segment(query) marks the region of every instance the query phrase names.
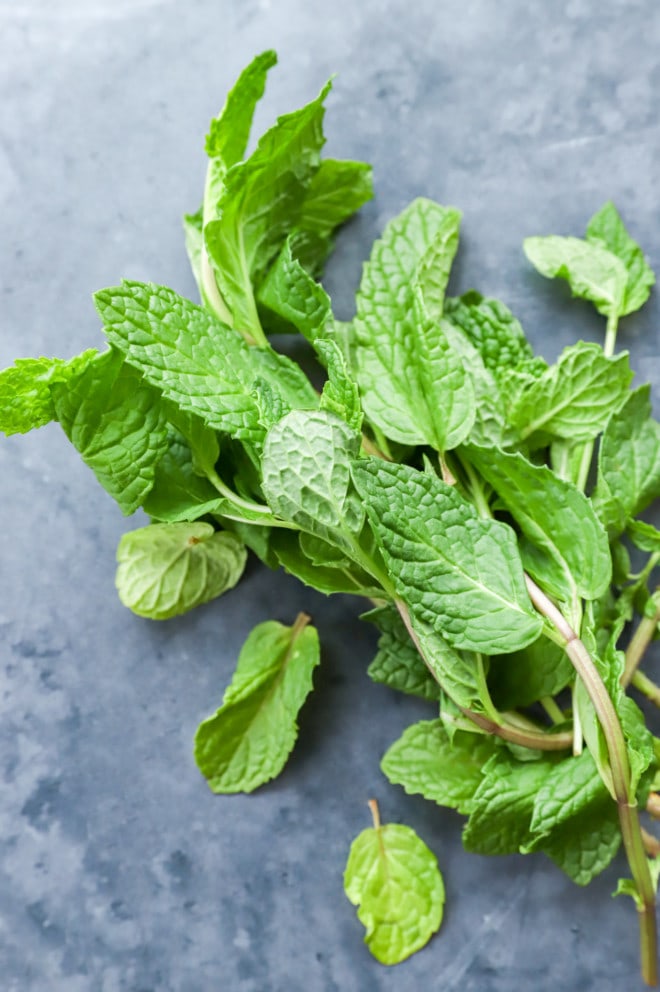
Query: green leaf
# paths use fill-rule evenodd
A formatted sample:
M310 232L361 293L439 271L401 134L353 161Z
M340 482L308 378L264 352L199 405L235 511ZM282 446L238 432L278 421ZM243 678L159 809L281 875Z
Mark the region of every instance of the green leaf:
M271 547L278 563L289 573L305 584L326 595L337 593L352 594L371 597L382 595L382 590L375 584L373 579L357 566L352 563L350 568L321 565L309 558L302 547L304 534L298 532L281 530L271 534Z
M638 548L649 553L656 553L660 552L660 531L652 525L642 521L634 520L630 520L627 525L626 532L633 544Z
M153 485L142 505L146 513L154 519L163 522L190 522L216 510L219 504L218 493L210 483L194 471L192 453L189 446L178 432L173 432L170 438L168 449L156 466Z
M262 334L254 297L254 291L300 216L307 189L320 163L320 151L324 142L322 125L324 113L323 102L330 88L329 82L321 92L318 98L299 110L279 118L276 124L261 138L255 151L246 162L234 165L225 176L216 219L205 225L205 243L214 266L219 288L232 313L234 327L260 341Z
M317 396L301 369L293 362L269 349L250 348L245 340L209 313L165 287L125 281L121 286L104 290L96 294L95 301L111 343L125 353L127 361L139 369L147 381L161 390L165 396L184 411L197 415L210 427L246 441L259 442L264 434L254 388L258 379L265 379L290 406L316 406Z
M374 459L364 459L353 466L353 477L366 506L368 516L398 593L416 616L457 647L490 654L516 650L536 639L541 629L541 620L532 608L526 589L514 534L508 526L497 521L479 519L475 510L455 490L438 479L403 465L386 464Z
M598 774L591 754L585 750L580 756L566 758L549 771L544 781L540 782L534 801L534 810L530 827L532 838L525 846L525 851L542 850L578 884L583 885L607 867L616 853L621 841L616 808Z
M500 710L509 710L532 705L543 697L553 696L562 690L573 680L574 674L573 666L564 651L543 635L521 651L491 658L488 673L488 683L495 706Z
M618 257L623 263L627 272L627 278L621 315L626 315L639 309L646 301L655 282L655 277L640 247L629 235L617 210L612 202L607 202L589 221L586 234L587 241L601 246Z
M434 316L438 314L447 274L456 249L460 213L424 199L417 199L388 225L365 266L357 301L357 314L354 324L354 357L358 383L367 417L390 438L405 444L429 444L441 451L454 447L467 436L474 418L474 390L459 355L452 348L437 320L426 311L423 301Z
M650 387L645 385L632 392L621 407L613 414L606 427L600 445L598 463L598 479L594 497L595 508L613 538L623 531L628 517L635 517L660 495L660 424L651 417Z
M400 824L389 824L364 830L352 843L344 876L344 886L347 897L358 909L358 917L366 929L365 941L373 956L383 964L391 965L401 962L425 945L441 924L445 897L444 886L435 856L410 827Z
M399 739L388 749L381 762L381 769L391 783L401 785L408 794L420 794L441 806L452 808L462 813L470 813L474 804L473 798L482 780L482 768L488 762L497 746L492 738L457 730L451 740L442 720L419 721L407 728Z
M124 363L124 356L119 352L111 350L94 359L76 375L63 382L53 383L51 389L56 416L68 437L104 488L117 502L125 514L131 514L141 505L154 483L156 467L168 446L166 417L159 393L143 380L136 371Z
M360 398L358 389L341 349L334 339L316 341L316 350L323 360L328 372L328 378L324 386L320 402L320 409L330 411L345 421L356 433L361 431L363 416Z
M325 159L320 164L307 189L299 221L299 227L303 230L313 232L322 238L328 238L335 228L347 221L361 206L373 197L372 168L367 163L345 160Z
M203 239L203 213L201 207L196 213L183 215L183 222L186 250L192 270L201 298L204 299L204 291L202 269L202 254L205 250Z
M259 289L259 303L285 322L283 330L297 330L312 344L327 334L333 323L333 318L330 300L322 286L314 280L301 263L297 255L298 239L293 236L288 238Z
M312 687L312 674L320 659L318 635L314 627L308 625L309 618L302 613L291 628L274 621L259 624L249 635L241 651L232 681L224 695L222 705L214 715L201 723L195 736L195 759L211 790L217 793L250 792L280 774L293 747L298 733L298 714Z
M628 278L626 267L617 256L597 243L573 237L548 236L527 238L524 242L524 250L528 259L542 275L548 278L560 277L567 280L574 296L590 300L599 312L606 316L619 316L624 313L624 303Z
M227 169L244 158L256 106L263 95L268 72L277 62L277 54L269 49L257 56L242 72L226 99L223 109L217 117L211 121L205 144L207 155L212 158L219 157Z
M246 552L242 543L234 534L215 531L209 523L187 523L155 524L125 533L118 544L116 584L121 602L138 615L158 620L166 619L186 612L217 597L235 586L242 574L246 560Z
M368 674L372 680L404 693L435 701L440 699L440 688L428 669L410 638L404 624L395 608L389 605L371 611L362 615L361 619L366 619L375 624L381 633L378 643L378 652L368 668Z
M614 358L607 358L600 347L590 343L579 342L564 349L558 361L538 378L531 381L518 397L510 412L511 422L519 430L521 438L526 439L539 432L574 441L586 441L594 438L603 430L610 417L625 400L633 375L629 368L628 355L624 352Z
M0 372L0 431L9 436L18 433L26 433L33 429L39 428L56 419L50 387L55 382L66 382L85 368L96 357L96 349L91 349L67 361L57 358L17 359L14 365Z
M531 464L521 453L510 453L471 445L463 449L479 473L493 488L528 540L543 553L543 557L537 556L530 561L529 571L538 582L564 601L572 603L579 598L596 599L606 591L611 581L611 560L607 535L586 496L570 483L561 479L546 466Z
M471 291L459 298L447 299L444 311L445 317L453 324L458 327L480 354L486 367L498 378L505 376L512 369L516 369L533 357L533 351L527 340L519 322L505 305L496 299L485 298L475 291Z
M269 431L265 441L262 466L264 494L273 512L283 519L294 523L303 530L343 547L353 549L364 520L364 511L351 485L350 466L359 449L359 435L332 413L320 410L311 412L292 411Z
M554 760L549 758L533 761L520 761L501 748L483 768L483 777L471 799L469 820L463 832L463 845L467 851L488 855L516 853L529 840L535 797L554 767Z

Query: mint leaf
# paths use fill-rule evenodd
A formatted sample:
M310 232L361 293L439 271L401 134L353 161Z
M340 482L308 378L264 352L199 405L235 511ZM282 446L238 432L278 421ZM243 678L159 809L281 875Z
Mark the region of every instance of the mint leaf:
M357 301L357 314L354 324L353 357L366 416L391 439L406 444L429 444L442 452L455 446L468 434L474 418L474 391L459 356L451 347L437 320L447 275L456 249L460 216L459 212L419 198L388 224L365 266Z
M621 407L613 414L606 427L600 445L598 463L598 479L594 497L596 509L613 538L625 529L627 518L636 516L660 495L660 425L651 415L650 387L645 385L632 392Z
M272 533L270 546L277 561L285 570L305 584L327 595L334 593L354 594L371 597L382 595L382 589L375 584L373 579L352 562L350 569L339 565L320 565L306 555L303 545L304 534L283 530Z
M590 300L601 314L608 316L619 316L624 313L626 291L628 276L624 263L613 253L597 243L573 237L548 236L527 238L524 242L524 250L528 259L542 275L548 278L560 277L567 280L574 296Z
M537 638L542 622L529 603L513 530L498 521L479 519L475 510L455 490L438 479L403 465L379 463L376 459L366 459L354 464L353 474L357 488L364 501L369 519L398 592L416 616L457 647L489 654L517 650Z
M320 164L307 189L299 221L299 227L304 231L310 231L322 238L329 238L335 228L347 221L361 206L373 197L372 172L371 166L366 163L347 160L324 159Z
M630 520L627 525L626 532L628 536L634 545L641 550L651 553L655 553L660 552L660 531L652 525L642 521L634 520Z
M345 357L336 341L330 338L326 340L317 340L315 348L327 367L328 378L324 386L320 402L320 409L330 411L344 420L354 431L359 432L362 426L363 416L358 388L353 378Z
M124 356L119 352L111 350L91 360L81 371L64 381L54 382L50 388L56 416L69 439L105 489L117 502L125 514L131 514L141 505L154 483L156 466L167 449L167 423L159 393L143 380L136 371L124 363Z
M214 266L219 288L232 313L234 326L258 341L263 337L253 293L300 216L307 189L320 163L320 151L324 142L322 126L324 113L323 102L330 88L328 83L316 99L298 111L280 117L275 125L261 138L255 151L246 162L234 165L226 174L217 210L217 218L206 224L204 233L207 249Z
M560 647L543 635L540 638L520 651L491 658L488 673L488 683L495 706L501 710L509 710L532 705L540 699L546 697L552 697L566 687L574 679L574 669L568 657Z
M529 382L515 401L510 412L511 421L518 429L522 439L530 438L538 432L574 441L591 440L603 430L610 417L625 400L632 377L626 352L614 358L607 358L596 344L579 342L564 349L557 363L549 368L540 377Z
M475 291L470 291L459 298L447 299L443 314L453 324L458 327L471 343L476 347L482 358L485 366L498 378L504 376L512 369L517 368L533 357L533 352L518 321L504 304L497 300L483 297Z
M655 282L655 276L638 244L630 237L617 210L612 202L607 202L591 219L587 227L586 235L587 241L601 246L618 257L623 263L627 272L627 278L621 315L626 315L640 308L646 301Z
M327 411L293 411L271 429L265 440L262 466L264 494L273 512L283 519L294 523L304 531L352 550L364 519L364 511L351 485L350 466L359 449L359 436L342 420Z
M470 461L493 488L526 537L544 556L531 558L527 567L535 579L566 602L572 603L579 598L596 599L605 593L611 581L611 560L607 535L586 496L570 483L558 478L547 466L533 465L521 453L510 453L470 445L465 449Z
M312 344L324 336L333 325L333 318L330 300L322 286L314 280L301 263L297 255L298 239L292 235L286 241L260 287L258 299L261 306L285 322L283 330L296 329ZM270 330L273 321L266 317L266 322Z
M203 213L201 207L196 213L183 215L183 224L186 250L191 267L201 298L204 299L204 291L202 268L202 255L205 250L203 239Z
M463 844L466 850L481 854L515 854L529 839L535 799L539 790L553 769L555 762L547 758L536 761L520 761L501 748L483 768L483 777L472 797L470 805L470 817L463 832Z
M463 813L469 813L473 807L473 797L482 780L482 768L488 762L497 746L491 737L456 730L451 740L442 720L419 721L407 728L399 739L388 749L381 762L381 769L391 783L401 785L408 794L420 794L439 805L451 808Z
M97 353L95 349L91 349L67 361L57 358L18 359L14 365L0 372L0 431L9 436L18 433L25 433L45 425L56 418L50 387L54 382L65 382L80 372L93 360Z
M194 468L192 452L182 436L174 430L170 435L168 449L155 467L154 480L153 485L142 505L146 513L155 520L163 522L172 522L191 521L214 511L218 505L218 492L208 481L197 473Z
M121 602L138 615L158 620L166 619L186 612L217 597L237 584L245 566L246 554L243 544L234 534L215 531L209 523L187 523L155 524L129 532L121 538L117 552L118 566L116 584Z
M271 620L260 624L249 635L240 653L235 673L216 714L200 724L195 739L195 759L211 790L218 793L250 792L280 774L294 745L298 730L297 720L299 711L312 687L312 672L319 662L319 644L316 629L308 624L309 618L301 614L291 628Z
M395 608L387 605L362 615L362 619L368 620L377 626L381 634L378 643L378 651L367 671L372 680L404 693L435 701L440 699L440 687L429 671L409 636L404 624Z
M161 390L166 397L183 410L201 417L210 427L247 441L260 441L264 434L254 390L256 381L262 377L292 406L316 406L317 399L312 387L299 367L290 360L267 349L250 348L243 338L206 311L164 287L125 281L121 286L104 290L96 294L95 301L111 343L125 354L128 362L138 368L146 380Z
M358 909L358 917L366 929L365 943L375 958L383 964L391 965L401 962L425 945L441 924L445 897L444 886L435 856L410 827L400 824L378 824L373 828L365 829L352 843L344 876L344 886L347 897Z
M228 168L244 158L256 106L263 95L268 72L277 62L277 54L269 49L257 56L241 73L232 89L227 96L223 109L217 117L211 121L205 144L207 155L212 158L217 157L221 158L225 167Z

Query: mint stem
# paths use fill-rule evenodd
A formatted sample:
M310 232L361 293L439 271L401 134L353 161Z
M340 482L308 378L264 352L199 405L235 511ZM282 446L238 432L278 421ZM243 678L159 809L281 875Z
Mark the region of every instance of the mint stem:
M562 634L566 653L584 684L595 710L606 740L612 777L624 847L640 899L639 912L641 965L643 980L650 986L657 986L657 939L655 909L655 892L644 847L635 796L631 792L630 769L625 739L616 711L597 669L584 644L560 611L528 575L524 575L528 591L535 608Z
M660 707L660 687L640 671L636 671L631 678L631 684L651 702L658 707Z
M585 443L582 449L582 455L577 476L576 483L577 488L584 491L586 486L591 465L595 442L593 440ZM618 326L619 317L615 314L611 314L607 320L606 334L603 349L605 356L609 358L613 356L615 348Z
M643 616L636 629L625 653L625 662L624 671L621 677L621 686L626 687L632 680L644 654L652 640L660 620L660 592L655 592L652 599L656 607L655 613L651 616Z

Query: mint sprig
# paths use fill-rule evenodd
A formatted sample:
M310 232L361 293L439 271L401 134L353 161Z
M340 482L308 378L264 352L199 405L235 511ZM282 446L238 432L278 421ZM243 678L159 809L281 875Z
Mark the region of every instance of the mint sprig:
M368 669L373 680L428 701L430 717L408 728L383 757L382 770L393 783L467 816L464 846L479 853L544 852L577 884L586 885L624 847L632 877L619 884L639 908L643 977L657 982L655 907L659 842L640 826L639 809L660 807L660 746L628 691L630 686L660 705L660 688L639 668L660 622L655 570L660 560L660 533L640 516L660 495L660 425L652 418L649 386L634 384L627 353L615 354L619 320L645 303L655 276L611 202L589 221L584 238L553 235L526 239L525 253L543 276L563 278L606 319L603 347L576 341L551 365L534 353L518 320L503 303L472 291L456 299L446 295L462 217L458 210L419 197L387 225L364 267L353 321L339 322L319 278L336 230L372 195L370 168L363 163L322 158L326 87L306 106L282 117L247 151L254 112L276 58L265 51L241 74L207 135L208 170L200 209L184 218L186 245L200 292L201 306L164 287L129 280L95 294L109 349L69 358L20 359L0 375L0 430L11 435L57 420L105 489L128 515L141 507L152 520L120 540L117 585L122 602L141 616L165 620L225 593L239 581L249 549L271 569L281 567L318 591L356 594L371 603L366 616L380 631L377 655ZM194 757L211 790L218 792L252 791L280 773L295 742L298 718L320 657L318 634L303 613L291 627L266 620L249 635L219 707L198 729ZM345 889L367 929L367 944L380 962L393 965L423 946L440 925L445 890L433 855L408 826L381 823L373 803L374 824L353 843L345 875ZM313 384L303 367L277 350L279 332L300 334L317 366ZM648 557L633 573L628 540Z

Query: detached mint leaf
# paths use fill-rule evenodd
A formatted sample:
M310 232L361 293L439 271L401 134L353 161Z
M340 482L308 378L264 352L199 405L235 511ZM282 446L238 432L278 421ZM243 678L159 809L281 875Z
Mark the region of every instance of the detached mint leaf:
M159 393L141 378L137 371L125 364L121 352L111 350L93 359L81 372L65 381L53 383L51 390L56 416L69 439L105 489L117 502L125 514L131 514L140 506L153 486L156 467L168 446L166 417Z
M596 509L612 537L621 533L625 527L627 518L636 516L660 495L660 425L651 415L650 386L645 385L632 392L607 423L600 445L598 463L598 479L594 497Z
M261 378L269 382L290 406L314 407L317 403L316 393L300 368L290 360L268 349L250 348L243 338L206 311L165 287L125 281L121 286L104 290L96 294L95 302L111 343L125 354L128 362L138 368L147 381L161 390L165 396L184 411L199 416L210 427L246 441L260 442L264 434L254 389L256 381Z
M365 829L352 843L344 876L344 886L347 897L358 909L358 917L366 929L365 943L375 958L383 964L392 965L401 962L425 945L441 924L445 897L444 886L435 856L411 828L401 824L382 825L377 820L376 827Z
M655 282L655 277L640 247L629 235L617 210L612 202L607 202L589 221L586 234L587 241L601 246L618 257L623 263L627 272L627 278L621 315L626 315L639 309L646 301Z
M510 411L511 422L519 431L522 439L532 438L537 432L574 441L592 440L603 430L610 417L625 400L633 374L629 368L628 353L623 353L614 358L607 358L596 344L579 342L564 349L557 363L549 368L538 378L531 380L521 392Z
M391 783L401 785L408 794L420 794L441 806L452 808L462 813L470 813L474 805L474 796L482 780L482 769L492 756L497 746L491 737L456 730L451 739L441 719L418 722L407 728L399 739L388 749L381 762L381 769Z
M56 419L50 387L54 382L66 382L85 368L96 357L96 349L91 349L67 361L57 358L17 359L14 365L0 372L0 431L9 436L18 433L26 433L33 429L39 428Z
M607 535L586 496L570 483L561 479L545 466L533 465L521 454L504 452L472 445L465 448L466 453L478 472L493 488L528 540L543 553L543 557L537 556L530 560L529 569L535 579L570 604L579 598L596 599L608 589L611 579L611 559Z
M532 608L525 587L522 568L513 531L498 521L479 519L475 510L455 490L438 479L403 465L385 464L373 458L354 463L353 474L357 488L364 501L369 519L398 593L418 618L457 647L490 654L516 650L536 639L541 629L541 620Z
M330 88L329 82L321 92L318 98L299 110L279 118L276 124L261 138L255 151L246 162L234 165L225 175L216 218L205 225L206 246L214 266L219 288L232 313L234 326L244 333L254 333L255 340L261 340L262 333L255 302L254 291L300 216L307 189L320 163L320 151L325 141L322 127L324 112L323 102Z
M297 720L299 711L312 688L312 672L319 662L319 644L316 629L308 624L309 618L302 613L291 628L271 620L255 627L242 648L231 684L226 691L220 709L198 727L195 742L195 759L211 790L217 793L250 792L280 774L294 745L298 730Z
M528 259L542 275L548 278L560 277L567 280L574 296L587 299L605 316L619 316L623 314L628 275L624 264L617 256L597 243L573 237L548 236L527 238L524 242L524 250Z
M357 301L357 315L354 322L353 355L366 416L391 439L406 444L429 444L440 451L449 450L466 437L474 420L474 389L461 361L438 323L446 278L456 250L460 215L458 211L418 198L388 225L365 266Z
M313 535L348 548L353 548L364 520L364 510L351 485L350 466L359 449L359 436L343 421L327 411L292 411L270 430L265 441L262 466L264 495L274 513Z
M362 619L368 620L377 626L381 634L378 643L378 652L368 669L368 673L372 680L404 693L439 702L440 694L440 687L429 671L412 641L396 609L391 606L385 606L362 615Z
M166 619L186 612L215 598L233 587L239 580L246 562L246 552L242 542L232 533L215 531L209 523L187 523L155 524L126 533L120 540L117 553L118 566L116 584L121 602L138 615L158 620Z
M273 50L267 50L256 57L241 73L226 99L224 107L218 116L211 121L205 144L207 155L211 158L220 157L227 169L244 158L256 106L263 95L269 70L277 63L277 55Z

